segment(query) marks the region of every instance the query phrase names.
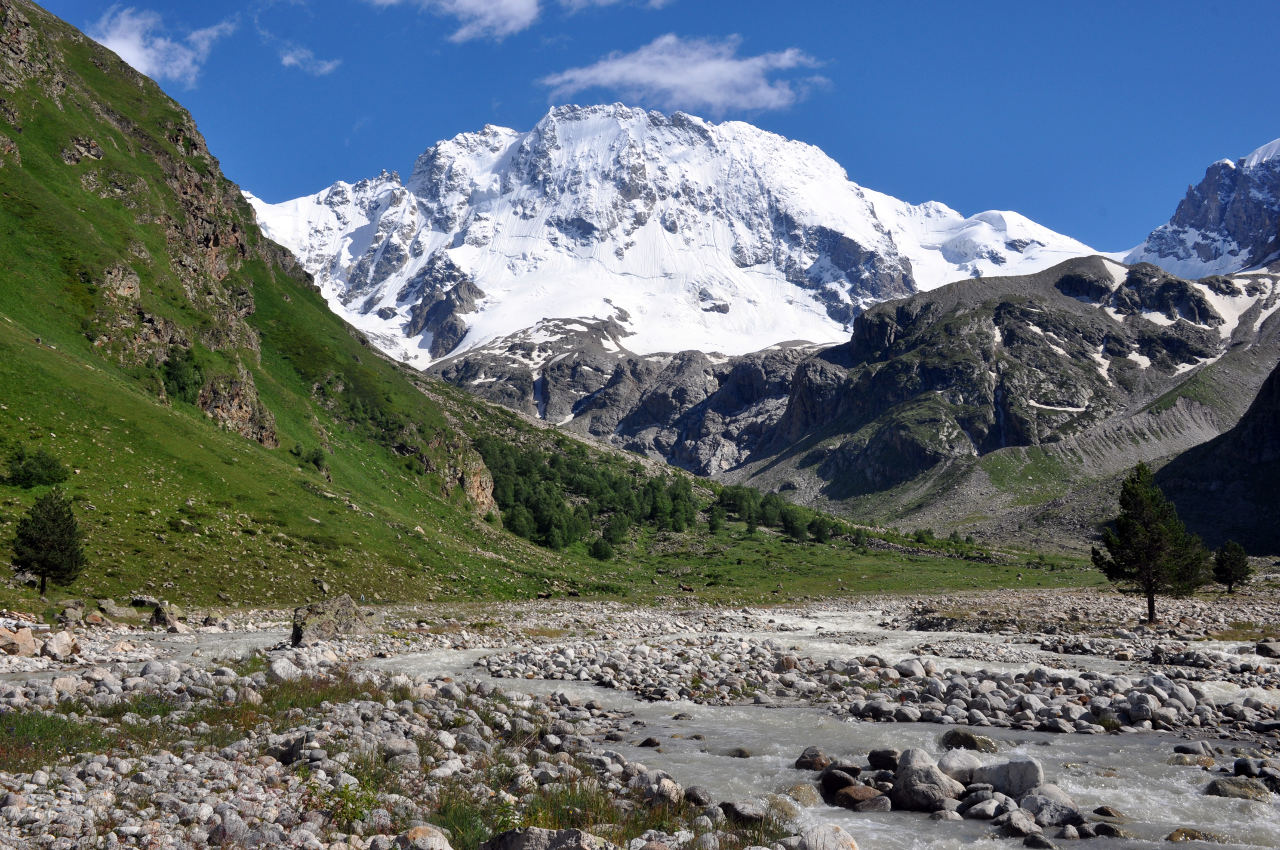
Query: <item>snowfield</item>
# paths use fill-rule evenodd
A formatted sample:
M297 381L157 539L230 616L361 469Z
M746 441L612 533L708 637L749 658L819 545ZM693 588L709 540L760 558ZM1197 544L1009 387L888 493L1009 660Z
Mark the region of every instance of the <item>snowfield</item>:
M516 333L548 318L615 319L626 332L625 347L638 354L689 349L741 355L788 339L827 343L846 340L854 316L869 304L969 277L1031 273L1094 250L1011 211L988 211L967 217L937 202L914 205L852 183L839 165L816 148L739 122L712 123L681 113L670 115L615 105L553 108L529 133L491 126L438 143L421 154L408 181L389 171L354 184L339 182L313 195L272 205L246 193L266 234L292 251L317 282L331 306L393 356L420 367Z

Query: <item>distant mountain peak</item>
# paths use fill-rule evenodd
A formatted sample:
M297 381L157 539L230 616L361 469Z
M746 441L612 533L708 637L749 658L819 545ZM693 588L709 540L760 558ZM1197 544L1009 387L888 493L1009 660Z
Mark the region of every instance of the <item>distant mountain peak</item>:
M1155 229L1144 242L1126 256L1127 263L1151 262L1174 274L1192 278L1233 273L1273 262L1280 254L1280 138L1237 160L1223 159L1210 165L1200 183L1190 188L1169 222Z
M272 205L250 198L266 233L290 249L316 278L331 305L393 356L420 366L532 328L541 319L617 320L631 350L641 353L690 349L738 354L796 338L827 344L845 340L855 316L872 303L969 277L1036 272L1066 258L1093 253L1090 248L1011 212L989 211L967 218L940 203L909 204L850 182L844 168L815 147L739 122L715 123L679 112L670 115L616 104L553 107L527 133L492 125L436 143L419 156L406 183L390 171L356 184L338 183L312 196Z

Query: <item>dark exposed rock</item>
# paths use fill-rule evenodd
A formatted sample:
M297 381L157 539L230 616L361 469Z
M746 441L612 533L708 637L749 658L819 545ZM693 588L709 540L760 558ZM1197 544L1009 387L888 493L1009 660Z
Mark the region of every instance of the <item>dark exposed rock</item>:
M1266 802L1270 800L1270 793L1266 785L1256 779L1239 776L1216 778L1209 783L1205 790L1205 795L1231 798L1248 799Z
M811 746L805 749L801 755L793 764L796 769L813 771L822 770L831 764L831 760L820 748Z
M331 640L342 635L362 633L369 630L374 614L360 609L347 593L335 598L317 602L294 610L291 642L295 647L319 641Z
M1157 473L1157 482L1176 506L1180 517L1212 547L1233 538L1251 552L1280 552L1280 525L1264 520L1280 497L1280 367L1275 367L1265 380L1252 403L1234 428L1176 458Z
M1153 231L1137 252L1140 259L1176 268L1204 264L1223 272L1243 269L1269 261L1280 251L1280 156L1247 167L1245 160L1216 162L1208 168L1200 183L1189 188L1169 222Z
M869 756L869 761L870 767L874 770L883 770L896 771L901 753L895 749L878 749L870 751Z
M779 490L802 503L853 500L919 479L890 503L874 503L879 515L912 506L941 476L948 480L946 505L924 505L944 521L1000 507L1025 515L1022 486L990 478L982 461L997 452L1005 463L1062 465L1072 470L1027 490L1083 488L1087 498L1062 501L1052 519L1070 526L1073 537L1103 517L1101 500L1091 489L1141 459L1157 461L1212 438L1242 413L1264 378L1266 360L1280 353L1274 318L1255 328L1251 319L1276 297L1279 276L1190 282L1145 264L1125 269L1100 258L1083 258L1028 277L974 279L869 308L855 319L851 342L824 349L784 346L739 357L719 358L696 352L641 356L626 352L623 326L594 320L548 320L538 325L540 336L523 333L436 364L431 370L452 383L537 417L703 474ZM1228 341L1212 298L1255 299ZM1198 390L1207 380L1215 386L1211 395Z
M985 736L979 735L968 730L952 729L943 734L939 740L939 746L945 750L954 749L962 749L994 754L998 749L995 741Z
M260 401L251 373L244 369L238 377L216 376L198 393L197 404L211 418L221 426L270 448L279 447L273 416Z

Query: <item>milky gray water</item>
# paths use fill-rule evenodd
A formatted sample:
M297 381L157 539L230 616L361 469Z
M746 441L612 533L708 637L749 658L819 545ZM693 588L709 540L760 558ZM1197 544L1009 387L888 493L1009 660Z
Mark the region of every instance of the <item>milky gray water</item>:
M863 760L870 749L920 747L940 755L936 740L946 728L935 724L868 723L843 720L822 709L799 705L712 707L680 702L652 703L636 699L629 693L577 682L503 679L491 681L507 691L535 695L563 692L575 700L595 700L607 709L628 712L636 722L626 742L608 744L629 759L668 771L681 785L702 785L717 799L761 799L800 783L813 782L814 774L792 768L803 748L816 744L833 757L848 756ZM1000 754L985 759L1005 760L1014 755L1031 755L1044 765L1046 780L1060 785L1086 813L1101 805L1110 805L1127 816L1119 825L1137 837L1133 840L1095 838L1077 846L1100 849L1169 847L1163 838L1178 827L1190 827L1220 836L1222 843L1188 842L1187 847L1280 848L1280 805L1205 796L1202 791L1213 775L1199 768L1165 764L1182 738L1160 733L1094 736L1040 733L985 728L980 731L1000 742ZM803 811L801 821L837 822L856 838L862 850L951 850L963 847L1015 847L1021 841L989 838L990 826L980 821L936 822L914 812L862 813L821 805ZM904 657L915 643L952 638L1006 645L1007 637L891 632L877 629L871 615L852 619L792 618L784 624L799 631L763 634L818 660L874 651L890 658ZM472 666L475 660L496 650L451 650L398 656L369 662L372 666L400 672L471 679L487 676ZM1029 664L939 659L948 667L1026 670ZM1116 669L1116 663L1107 659L1059 658L1065 669ZM662 742L658 749L636 747L647 736ZM733 757L732 750L748 750L749 758ZM1217 687L1223 696L1234 690L1228 684ZM1222 755L1218 763L1230 765L1233 756ZM1262 693L1274 702L1277 693Z

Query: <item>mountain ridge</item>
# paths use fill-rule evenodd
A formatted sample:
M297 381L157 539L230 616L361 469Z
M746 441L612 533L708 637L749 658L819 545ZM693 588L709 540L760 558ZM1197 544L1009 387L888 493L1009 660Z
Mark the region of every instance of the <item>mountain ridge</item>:
M420 366L528 329L538 320L615 320L635 353L696 349L738 355L789 339L841 342L854 316L871 303L976 274L1038 270L1066 257L1094 252L1013 212L989 211L965 218L937 201L915 206L851 183L844 169L816 148L737 122L714 124L680 112L670 115L616 105L553 108L527 133L491 126L435 144L419 157L408 182L389 172L354 185L340 182L315 195L271 206L250 198L267 233L293 251L323 287L331 304L395 357Z
M1146 240L1126 255L1126 263L1150 262L1184 277L1202 277L1264 267L1280 257L1280 139L1276 139L1237 159L1222 159L1210 165L1200 183L1190 186L1169 222L1153 230Z

